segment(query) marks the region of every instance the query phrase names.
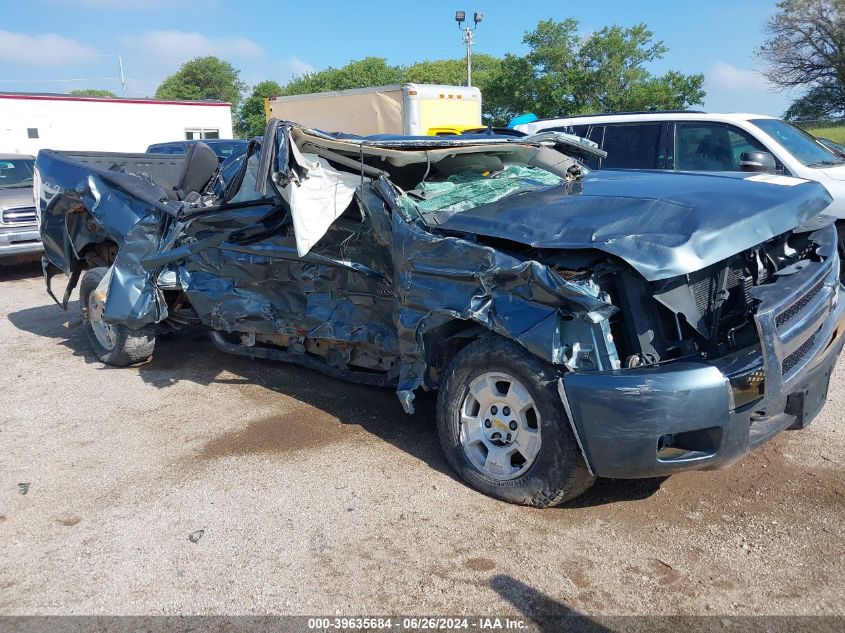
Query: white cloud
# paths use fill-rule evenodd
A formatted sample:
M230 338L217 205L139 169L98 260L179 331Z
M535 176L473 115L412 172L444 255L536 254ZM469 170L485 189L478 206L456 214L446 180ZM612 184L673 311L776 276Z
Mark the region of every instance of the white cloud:
M749 112L779 116L787 107L792 98L791 93L776 90L762 74L752 69L738 67L718 59L705 71L705 109L714 112Z
M0 57L5 65L17 65L47 68L80 63L98 55L93 47L60 35L49 33L31 35L0 30Z
M167 61L173 66L177 66L183 62L196 57L213 55L226 59L257 59L263 55L263 49L251 40L241 37L208 37L200 33L171 30L155 30L122 38L122 45L131 54L148 58L152 57Z
M157 30L122 37L120 43L132 92L152 92L163 78L177 71L180 65L186 61L201 56L214 55L232 63L241 71L241 79L251 86L263 80L271 79L283 84L294 76L316 71L315 66L294 55L276 59L269 58L264 49L251 40L241 37L210 37L197 32L169 30Z
M154 30L132 35L124 35L118 40L122 54L131 96L142 94L151 95L164 78L175 73L184 62L197 57L213 55L231 63L242 72L241 79L251 85L256 70L264 66L267 60L264 49L251 40L241 37L212 37L196 32L172 30Z
M288 56L279 62L280 75L283 77L291 77L315 72L316 68L311 64L295 56Z
M710 66L705 75L707 86L720 90L770 90L771 86L762 74L754 70L736 67L722 60L718 60Z

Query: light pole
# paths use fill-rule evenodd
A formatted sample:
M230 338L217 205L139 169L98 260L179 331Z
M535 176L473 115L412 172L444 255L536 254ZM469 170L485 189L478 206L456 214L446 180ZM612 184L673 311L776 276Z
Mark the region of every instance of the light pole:
M472 86L472 49L474 42L474 32L477 28L478 24L483 20L483 13L475 12L473 16L474 23L474 27L467 26L463 28L462 24L466 19L466 13L463 11L456 11L455 18L459 28L462 32L462 39L466 46L467 70L467 86Z

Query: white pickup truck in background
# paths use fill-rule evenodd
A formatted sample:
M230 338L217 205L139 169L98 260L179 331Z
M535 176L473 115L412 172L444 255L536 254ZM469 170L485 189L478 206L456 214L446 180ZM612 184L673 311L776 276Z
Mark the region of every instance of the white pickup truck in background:
M34 157L18 154L0 154L0 261L6 261L14 256L20 256L42 252L42 246L36 216L33 194Z

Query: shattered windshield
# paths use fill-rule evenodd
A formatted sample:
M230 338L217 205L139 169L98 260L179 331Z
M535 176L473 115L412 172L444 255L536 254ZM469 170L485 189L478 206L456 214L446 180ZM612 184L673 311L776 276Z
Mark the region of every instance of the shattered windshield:
M0 159L0 189L24 188L33 186L34 159Z
M409 193L422 213L445 211L459 212L490 203L520 191L527 191L561 184L565 181L562 177L540 168L515 164L511 164L496 172L486 172L464 171L450 176L442 181L424 182L414 191Z

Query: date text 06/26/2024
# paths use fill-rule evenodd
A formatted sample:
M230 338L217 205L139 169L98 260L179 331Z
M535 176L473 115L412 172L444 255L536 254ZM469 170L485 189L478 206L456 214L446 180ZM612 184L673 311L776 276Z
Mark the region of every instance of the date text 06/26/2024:
M387 617L319 617L307 619L307 628L311 631L330 631L383 630L428 631L463 630L469 631L484 630L522 630L527 628L526 622L520 619L493 617L481 617L473 618L459 617L455 618L445 617L403 617L399 618Z

